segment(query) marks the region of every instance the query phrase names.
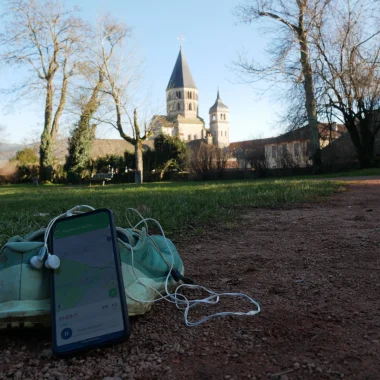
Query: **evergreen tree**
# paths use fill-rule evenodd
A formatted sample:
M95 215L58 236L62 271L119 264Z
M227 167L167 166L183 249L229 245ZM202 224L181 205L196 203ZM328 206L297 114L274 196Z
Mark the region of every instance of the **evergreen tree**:
M156 138L154 143L155 149L153 153L155 156L155 169L160 172L160 180L162 180L165 173L167 171L170 169L175 169L179 170L184 168L186 161L186 157L188 149L186 144L177 136L161 135Z
M76 178L82 178L83 172L88 168L90 156L90 152L95 133L96 127L95 125L90 125L85 122L81 120L77 127L72 131L72 135L69 139L69 144L68 155L66 159L65 170L69 173L75 173Z
M69 139L69 144L68 155L66 159L65 170L69 173L74 173L77 178L81 179L85 170L88 169L90 157L91 146L95 137L96 125L90 124L91 120L99 106L99 93L103 84L103 76L100 71L98 81L92 92L90 99L86 102L82 108L82 113L78 125L73 130L70 138Z

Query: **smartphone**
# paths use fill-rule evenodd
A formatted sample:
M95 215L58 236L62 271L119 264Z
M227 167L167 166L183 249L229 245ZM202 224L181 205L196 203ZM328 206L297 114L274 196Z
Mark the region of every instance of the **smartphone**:
M60 267L52 272L51 293L53 352L59 356L73 354L91 348L120 343L129 337L130 329L121 268L121 264L113 215L110 209L98 209L94 211L58 220L54 225L50 237L50 252L58 256L60 260Z

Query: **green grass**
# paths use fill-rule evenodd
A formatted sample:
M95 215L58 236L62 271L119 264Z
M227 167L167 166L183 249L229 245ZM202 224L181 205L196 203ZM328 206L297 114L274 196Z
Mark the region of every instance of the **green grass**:
M366 169L347 171L343 171L338 173L334 173L315 175L306 176L292 177L292 179L316 179L323 178L321 179L328 178L352 177L371 176L380 176L380 168L368 168L370 169Z
M367 169L357 170L351 171L347 171L338 173L334 173L330 174L324 176L324 178L330 178L349 177L370 176L380 176L380 168L371 168Z
M261 180L259 181L225 181L213 182L157 183L138 186L130 184L88 187L73 187L54 185L34 187L27 185L18 185L0 186L0 246L11 236L24 234L44 226L55 216L78 204L87 204L97 208L108 207L115 211L117 226L128 226L125 214L126 207L137 208L143 216L157 219L170 237L175 238L184 235L202 234L210 224L237 221L239 216L245 214L248 209L256 207L276 207L297 202L312 200L322 196L327 196L342 188L341 184L329 181Z

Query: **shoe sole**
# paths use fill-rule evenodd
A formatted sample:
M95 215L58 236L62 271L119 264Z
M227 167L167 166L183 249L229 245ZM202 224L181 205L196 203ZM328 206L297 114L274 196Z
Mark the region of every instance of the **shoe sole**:
M43 300L29 300L9 301L0 304L0 329L23 328L51 327L51 304L50 299L45 299ZM136 316L145 314L150 310L154 303L143 302L143 303L133 301L129 298L128 293L129 287L126 288L126 295L128 306L128 316ZM138 299L146 298L150 299L154 299L156 296L155 292L149 292L149 298L147 296L146 290L139 296L138 292L133 295ZM156 290L162 294L166 291L164 286L160 286ZM171 284L169 287L169 291L174 291L177 285Z
M51 326L50 308L50 299L45 299L43 300L32 300L10 301L0 304L0 329L8 328L29 327L46 327Z

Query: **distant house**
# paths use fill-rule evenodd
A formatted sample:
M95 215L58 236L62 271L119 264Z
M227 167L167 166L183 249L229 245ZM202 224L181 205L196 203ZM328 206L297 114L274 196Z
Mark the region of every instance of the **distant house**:
M130 143L125 140L121 139L94 139L91 147L90 154L90 159L95 159L109 155L114 155L123 156L126 151L134 155L134 146ZM57 141L55 145L55 157L60 164L64 164L66 160L68 153L69 146L68 145L68 139L64 138ZM154 149L154 141L148 141L144 140L143 143L143 150ZM38 149L38 146L35 148Z
M265 163L265 145L273 140L273 138L269 138L265 139L261 139L242 141L238 142L234 142L230 144L229 149L236 159L238 164L238 168L243 169L249 168L253 168L255 163L262 162L260 163Z
M307 126L289 132L275 138L271 141L265 144L265 154L267 166L270 168L297 167L306 167L312 164L311 155L312 157L311 134L311 129ZM328 124L319 124L320 147L322 149L329 145L333 141L341 136L346 130L345 125L333 123L331 126Z
M134 154L135 150L134 146L130 143L125 140L121 139L95 139L93 142L90 153L90 157L93 159L100 157L103 157L107 155L116 155L123 156L126 151L129 153ZM150 141L145 140L143 143L143 150L147 150L149 148L154 150L154 141L150 140Z
M239 168L254 168L256 164L264 165L268 168L301 167L306 167L311 165L311 130L309 126L305 126L273 138L261 139L231 143L230 150L235 156L239 163ZM346 128L341 124L331 123L333 124L319 123L320 145L322 149L346 132Z

